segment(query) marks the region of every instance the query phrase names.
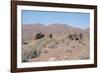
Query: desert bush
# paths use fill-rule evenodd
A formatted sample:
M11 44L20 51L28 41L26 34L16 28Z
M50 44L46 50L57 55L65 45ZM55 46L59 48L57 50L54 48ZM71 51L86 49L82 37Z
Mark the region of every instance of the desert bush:
M47 47L52 49L56 47L56 45L52 44L51 44Z
M31 59L34 58L39 57L40 53L40 51L35 50L31 52L30 53L27 57L29 58L27 59Z
M34 58L40 57L38 56L41 54L41 50L46 47L47 44L51 42L51 39L49 38L43 38L41 39L35 40L33 43L33 41L29 44L28 45L29 50L23 52L23 59L22 60L23 62L27 62L27 60Z
M24 57L22 60L22 62L28 62L28 59Z
M28 53L24 54L22 58L22 62L28 62L29 59L35 58L40 57L38 56L42 53L41 52L40 50L32 50L28 51Z
M35 42L37 43L30 45L33 46L31 47L35 49L42 50L43 48L47 48L45 47L52 42L52 44L54 40L51 38L46 37L41 39L40 39Z
M31 46L28 45L27 47L23 47L22 54L22 62L28 62L28 60L39 56L40 55L40 51L36 49L35 49ZM23 49L27 48L26 49L26 50Z
M53 39L54 40L50 40L52 41L48 43L47 48L52 48L50 49L56 48L59 43L58 41Z

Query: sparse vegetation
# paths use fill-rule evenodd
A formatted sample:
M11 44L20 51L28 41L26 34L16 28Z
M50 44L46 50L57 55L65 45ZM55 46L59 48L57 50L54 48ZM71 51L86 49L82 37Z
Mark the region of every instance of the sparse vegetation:
M65 31L65 27L64 25L64 29L60 29L60 31L58 30L57 32L54 28L55 31L51 30L53 31L45 32L44 30L44 34L42 30L41 31L41 35L39 30L39 32L29 31L33 33L30 33L29 37L28 36L29 33L25 32L25 33L22 34L24 34L23 39L24 39L22 45L22 62L27 62L42 61L50 61L65 60L69 60L84 59L89 59L89 37L87 37L88 35L88 33L82 33L82 30L79 30L77 31L73 28L72 27L73 31L71 30L69 30L65 32L62 31ZM27 36L27 37L28 38L24 37L26 33ZM69 34L69 32L71 33L73 34ZM38 34L38 35L35 34L39 33ZM50 30L49 28L48 30Z

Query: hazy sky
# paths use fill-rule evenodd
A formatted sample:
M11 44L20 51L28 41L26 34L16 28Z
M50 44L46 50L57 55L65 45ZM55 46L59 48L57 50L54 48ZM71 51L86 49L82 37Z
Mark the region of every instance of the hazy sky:
M74 27L85 28L89 27L90 23L90 14L89 13L85 13L71 12L58 12L50 11L52 12L45 11L41 11L27 10L22 10L22 24L27 24L40 23L45 25L49 25L55 23L60 23L69 25Z

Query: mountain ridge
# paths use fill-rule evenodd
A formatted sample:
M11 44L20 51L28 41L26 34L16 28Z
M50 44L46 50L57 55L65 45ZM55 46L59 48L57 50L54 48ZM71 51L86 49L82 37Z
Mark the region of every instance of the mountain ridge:
M79 28L75 28L71 26L65 24L57 23L52 24L48 25L47 26L39 23L34 23L36 24L26 24L24 25L23 23L22 28L22 33L23 31L22 36L23 38L28 39L32 38L34 34L36 34L40 32L44 34L53 33L76 33L79 32L77 33L82 32L87 32L88 34L88 29L87 31Z

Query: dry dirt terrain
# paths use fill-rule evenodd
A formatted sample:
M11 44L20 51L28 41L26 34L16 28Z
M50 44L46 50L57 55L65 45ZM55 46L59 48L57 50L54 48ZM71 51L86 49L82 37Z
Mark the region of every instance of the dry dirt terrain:
M83 29L76 28L69 26L68 26L64 24L59 24L55 23L57 24L53 24L46 26L45 26L41 24L34 24L26 25L22 25L22 62L31 62L48 61L54 61L71 60L82 60L89 59L89 28L83 30Z

